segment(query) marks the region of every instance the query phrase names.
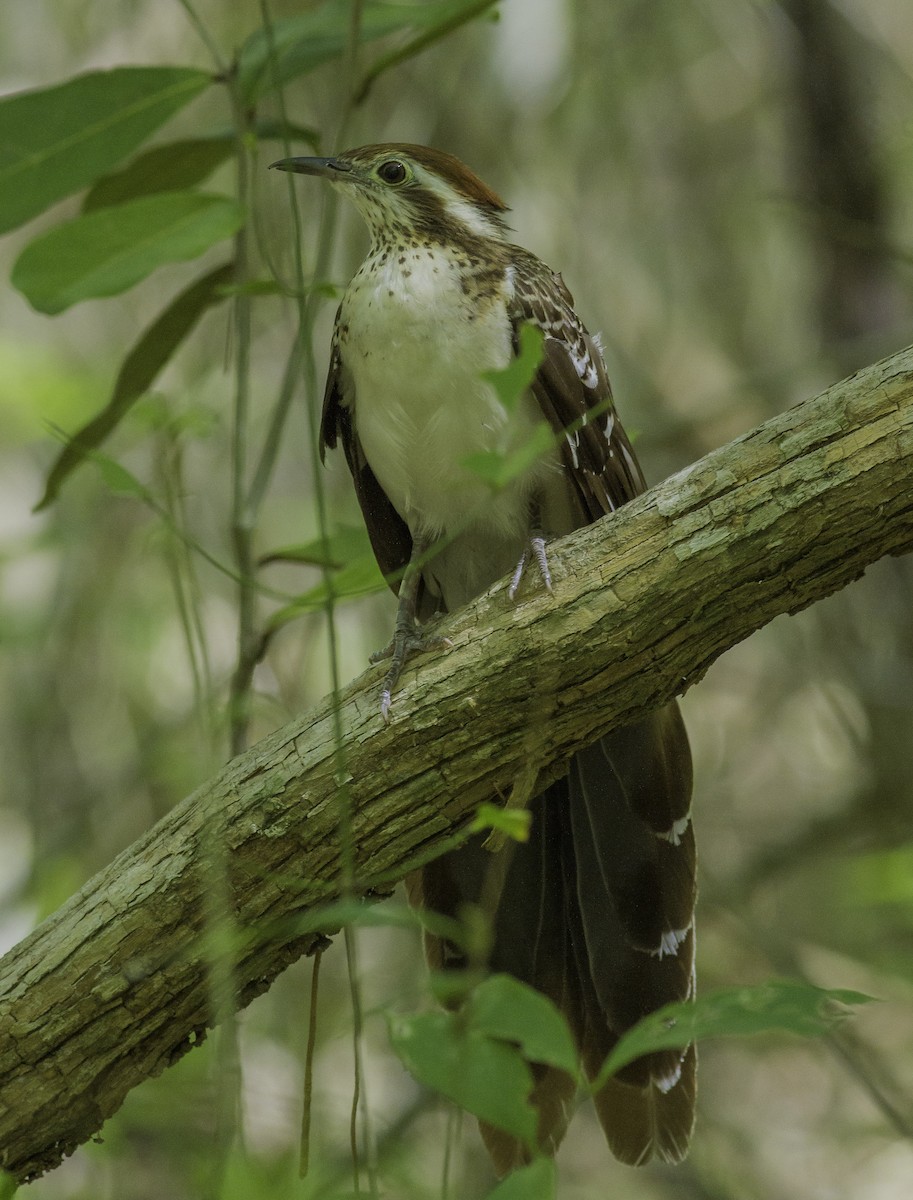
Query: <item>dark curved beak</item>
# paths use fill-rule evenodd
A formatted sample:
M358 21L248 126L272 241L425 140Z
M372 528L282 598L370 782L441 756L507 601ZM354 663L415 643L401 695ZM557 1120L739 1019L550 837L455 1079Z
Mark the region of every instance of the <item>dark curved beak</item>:
M270 169L274 168L286 171L322 177L331 179L336 179L352 170L351 164L341 159L330 157L293 157L270 163Z

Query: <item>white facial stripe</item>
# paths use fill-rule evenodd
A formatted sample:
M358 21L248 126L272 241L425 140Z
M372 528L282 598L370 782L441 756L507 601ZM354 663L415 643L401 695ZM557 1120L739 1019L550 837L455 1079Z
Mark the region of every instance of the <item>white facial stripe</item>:
M504 231L500 224L483 210L464 197L451 185L435 174L416 165L415 172L422 185L441 199L445 209L457 222L479 236L504 239Z

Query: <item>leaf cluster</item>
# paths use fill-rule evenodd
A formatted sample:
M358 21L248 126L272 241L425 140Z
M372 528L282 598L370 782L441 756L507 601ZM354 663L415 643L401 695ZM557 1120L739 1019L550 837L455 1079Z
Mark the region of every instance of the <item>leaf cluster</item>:
M81 212L38 234L21 252L12 270L12 282L37 311L53 316L80 302L120 295L167 263L196 260L233 237L250 217L234 197L198 190L227 160L246 153L247 139L316 144L316 132L290 121L257 116L257 104L283 86L346 53L352 31L348 0L328 0L314 9L256 30L243 44L230 68L215 73L179 66L128 66L86 73L51 87L13 94L0 101L0 235L36 218L57 202L85 190ZM89 451L98 447L151 385L206 310L231 296L238 265L232 257L181 292L141 335L124 360L106 409L74 435L51 470L39 508L53 502L65 480ZM397 38L396 56L409 55L453 26L483 13L494 1L449 0L417 6L370 1L361 6L360 41ZM224 89L229 113L245 113L245 123L144 147L163 125L208 90ZM372 77L386 68L386 56L371 64Z

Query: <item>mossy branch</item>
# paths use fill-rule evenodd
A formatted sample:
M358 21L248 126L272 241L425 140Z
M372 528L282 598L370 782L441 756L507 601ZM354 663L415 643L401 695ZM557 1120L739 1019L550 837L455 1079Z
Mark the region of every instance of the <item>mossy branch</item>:
M537 767L543 784L582 746L692 686L720 654L781 613L793 613L851 582L879 557L913 549L913 352L912 348L876 364L698 461L609 518L553 546L554 597L531 589L511 605L503 582L440 626L454 649L424 657L407 669L389 727L379 718L379 667L368 671L341 692L338 712L326 701L238 757L175 809L0 960L0 1164L17 1179L29 1179L51 1168L98 1129L135 1085L163 1070L199 1041L210 1020L213 997L208 972L219 949L233 952L238 1008L266 989L282 969L323 939L315 912L338 896L340 876L335 728L344 729L357 889L381 890L461 836L478 802L509 793L513 780ZM207 928L205 894L212 859L224 863L232 933Z

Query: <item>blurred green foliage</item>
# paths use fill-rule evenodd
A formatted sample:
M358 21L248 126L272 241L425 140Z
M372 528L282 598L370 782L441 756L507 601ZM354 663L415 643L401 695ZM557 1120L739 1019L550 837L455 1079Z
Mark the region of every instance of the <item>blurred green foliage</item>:
M890 0L837 6L821 0L734 6L730 0L507 0L500 4L200 0L180 8L132 0L96 6L60 1L0 8L3 91L26 93L0 109L5 145L3 271L45 247L85 208L99 214L155 194L195 196L201 183L248 223L194 266L166 251L146 260L136 287L47 319L11 290L0 301L0 939L8 947L225 760L230 736L255 740L359 670L388 635L392 608L364 542L344 463L318 468L312 440L336 287L348 277L365 243L359 225L317 193L265 173L278 143L332 149L382 139L426 142L456 152L512 204L517 238L563 273L589 326L601 329L619 409L653 480L910 338L913 193L908 122L913 86L913 11ZM693 1152L684 1167L631 1172L612 1163L586 1106L574 1121L557 1167L560 1197L906 1198L913 1169L913 841L913 571L894 560L814 610L775 623L724 657L683 704L697 760L696 821L703 866L698 962L702 994L786 977L877 996L852 1025L807 1044L772 1034L702 1049L700 1116ZM309 1178L296 1179L309 965L297 964L241 1016L238 1037L220 1033L133 1094L102 1135L28 1190L38 1197L341 1197L353 1192L348 1126L353 1082L353 1021L345 955L333 948L321 973ZM486 1195L494 1184L476 1133L414 1083L390 1050L384 1013L402 1023L427 1001L417 930L392 924L351 934L363 1098L360 1132L387 1196L426 1197ZM83 444L96 458L79 465L73 442L54 502L34 513L60 449L54 430L85 431L110 402L116 410ZM550 1196L551 1168L536 1163L494 1194ZM133 114L130 88L156 63L160 101ZM242 267L232 295L203 287L229 250ZM239 56L234 99L224 71Z

